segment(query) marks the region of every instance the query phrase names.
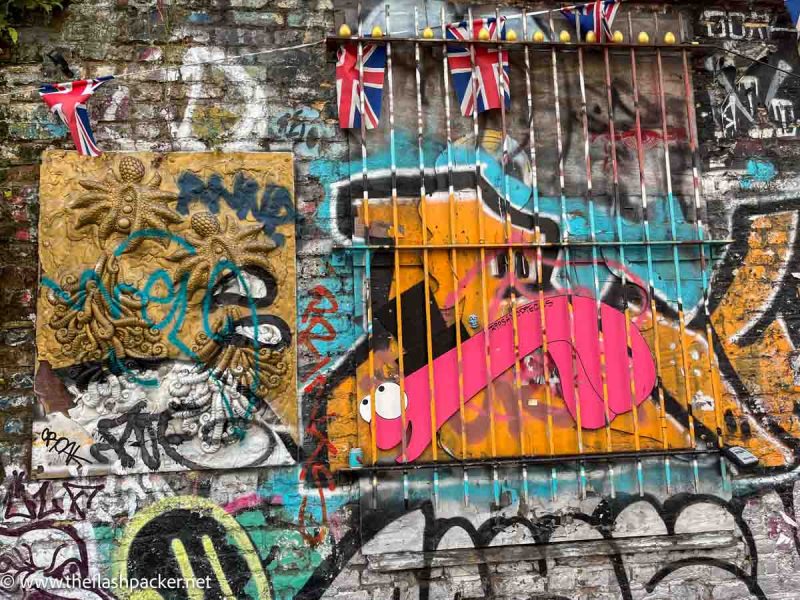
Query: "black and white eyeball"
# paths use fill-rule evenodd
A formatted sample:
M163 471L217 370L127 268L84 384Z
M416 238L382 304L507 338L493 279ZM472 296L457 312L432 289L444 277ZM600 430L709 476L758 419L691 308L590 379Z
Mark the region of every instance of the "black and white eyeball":
M401 397L399 384L391 382L384 382L377 387L374 392L376 406L375 413L385 419L397 419L401 417L402 412L400 399ZM370 423L372 416L370 394L363 396L359 403L359 414L363 420ZM408 399L407 394L403 394L404 398L404 405L407 410L408 404Z

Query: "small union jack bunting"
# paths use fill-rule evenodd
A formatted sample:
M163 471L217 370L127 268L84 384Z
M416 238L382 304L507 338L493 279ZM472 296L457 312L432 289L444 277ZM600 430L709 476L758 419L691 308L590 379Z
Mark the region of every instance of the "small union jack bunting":
M361 128L361 83L362 76L359 71L358 56L358 46L354 43L347 43L339 48L337 60L336 73L337 99L340 127L344 129ZM365 123L367 130L377 127L380 116L386 61L386 49L384 45L367 43L363 47L363 71Z
M65 83L42 85L39 90L40 96L50 109L57 114L69 129L73 140L79 154L86 156L99 156L102 152L97 146L92 132L86 102L97 89L104 83L111 80L114 76L107 76L95 79L82 80Z
M508 55L506 51L500 52L497 47L475 44L474 49L474 69L469 47L455 44L447 44L448 62L453 81L454 90L464 116L471 116L476 106L478 114L487 110L500 108L500 89L504 97L507 108L510 106L510 95ZM473 20L471 36L466 21L447 25L446 36L448 40L459 40L478 39L480 31L485 28L489 31L489 40L504 40L506 36L505 27L505 18L501 17L499 28L495 18ZM473 82L473 71L476 77ZM477 92L477 102L474 100Z
M620 6L620 2L616 0L599 0L574 8L566 8L562 9L562 13L569 21L574 29L577 18L578 20L582 38L590 31L594 32L597 41L602 41L613 38L611 28L618 10Z

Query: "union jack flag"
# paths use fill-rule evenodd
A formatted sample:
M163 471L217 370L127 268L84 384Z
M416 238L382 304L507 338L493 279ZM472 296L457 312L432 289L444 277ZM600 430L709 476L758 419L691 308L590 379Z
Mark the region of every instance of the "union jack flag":
M340 47L338 51L336 71L337 98L340 127L344 129L361 128L361 91L357 44L351 43ZM364 110L366 114L366 129L376 128L380 117L386 58L386 46L378 44L365 44L363 48L363 58Z
M471 116L475 105L474 94L477 90L477 113L500 107L500 88L504 97L506 106L510 107L510 96L508 56L506 51L500 52L497 47L477 44L474 47L474 72L476 76L473 83L473 61L470 56L470 48L466 46L452 44L447 46L447 55L455 92L464 116ZM482 28L487 28L490 40L502 40L506 39L505 18L501 17L499 28L495 18L472 20L472 35L469 34L467 21L448 24L446 30L446 39L455 40L477 39Z
M102 152L97 146L92 132L86 102L97 89L105 82L111 80L114 76L107 76L95 79L84 80L55 84L45 84L40 87L39 92L42 99L52 111L57 114L70 131L73 141L80 155L89 156L99 156Z
M597 41L603 41L612 37L611 27L621 3L616 0L600 0L595 2L585 4L579 7L562 9L562 13L575 28L576 17L578 20L582 38L590 31L594 31Z

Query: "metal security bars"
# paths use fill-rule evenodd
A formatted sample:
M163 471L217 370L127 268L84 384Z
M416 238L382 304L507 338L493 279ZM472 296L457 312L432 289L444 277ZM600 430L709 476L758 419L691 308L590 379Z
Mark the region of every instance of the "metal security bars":
M623 42L582 42L582 32L552 10L508 15L506 28L514 23L518 39L466 40L457 44L469 49L472 95L480 94L477 54L489 51L510 64L510 106L482 113L461 114L453 100L445 23L475 19L471 9L460 17L440 13L436 24L422 22L417 8L403 12L414 28L393 34L394 15L387 5L380 15L382 36L366 36L361 18L354 37L330 37L331 45L357 44L361 115L365 115L364 56L366 45L386 46L386 76L380 125L369 130L365 118L351 137L353 154L336 192L337 226L353 259L356 299L366 350L356 361L350 420L362 458L349 466L371 470L375 499L380 473L402 471L405 498L409 492L408 468L431 466L433 496L438 497L439 468L462 468L465 503L470 496L469 469L481 466L492 468L496 502L500 502L498 468L507 462L525 474L529 465L558 458L577 463L581 490L586 490L585 461L627 456L637 459L636 488L644 493L643 459L662 456L666 486L670 487L670 458L688 454L698 489L697 455L722 446L723 399L714 358L708 306L709 265L715 249L729 240L709 240L704 228L689 56L704 49L688 42L680 14L624 7L613 26L623 32ZM552 468L552 492L558 487L557 468ZM503 98L503 77L493 79ZM668 31L678 38L674 44L663 40ZM613 466L608 462L609 477L614 488Z

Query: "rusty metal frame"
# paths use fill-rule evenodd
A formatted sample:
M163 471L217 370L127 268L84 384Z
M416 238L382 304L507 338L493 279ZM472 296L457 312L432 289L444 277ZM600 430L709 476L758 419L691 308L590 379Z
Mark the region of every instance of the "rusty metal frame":
M685 42L682 23L680 44L590 43L580 42L580 27L576 24L577 42L527 41L527 12L522 12L523 41L479 40L473 37L471 8L467 13L469 38L458 43L469 48L473 91L477 98L475 47L490 46L498 48L501 70L504 56L523 51L529 125L529 152L532 171L531 190L535 238L534 242L514 242L509 208L508 139L502 77L498 77L501 110L503 192L499 195L503 242L487 241L483 210L480 129L476 103L471 114L475 156L473 167L478 213L478 242L459 242L455 227L456 219L449 77L446 30L443 26L440 38L420 38L419 13L414 9L414 37L391 36L389 5L385 9L386 35L381 38L364 37L360 5L357 37L329 36L329 44L357 43L360 85L363 243L338 246L364 254L366 334L368 347L371 464L361 469L373 473L372 486L376 490L379 470L404 470L404 497L408 499L406 471L433 465L433 496L438 503L438 465L463 468L465 504L469 504L469 466L492 464L495 502L499 502L498 465L520 465L527 495L527 464L577 460L581 469L581 494L585 494L583 461L607 460L613 497L614 491L612 457L630 457L636 459L639 493L644 493L642 457L664 456L666 485L670 487L669 457L678 454L692 456L696 491L699 487L696 456L719 451L699 449L696 442L685 332L679 248L698 247L701 264L703 307L718 436L722 437L719 391L714 375L712 336L709 311L706 247L730 244L730 239L707 240L700 215L699 159L688 75L688 54L718 48ZM606 453L587 453L584 449L580 397L575 389L577 438L575 454L557 454L554 445L554 426L551 408L551 371L548 358L543 269L544 248L556 248L563 252L565 285L571 344L577 343L570 271L572 249L590 249L600 348L600 367L604 408ZM516 273L514 249L536 249L536 276L544 358L546 417L544 426L548 455L529 455L523 425L524 419L516 294L510 295L514 352L514 393L520 425L518 458L498 456L494 412L488 300L487 250L499 250L506 255L506 272L513 290ZM656 385L661 432L661 451L642 449L635 389L631 336L632 316L626 299L624 312L633 423L634 451L615 451L612 442L607 368L600 293L598 250L608 246L619 250L621 262L625 265L625 248L644 247L647 258L648 290L655 340ZM383 252L394 254L395 299L401 418L401 465L379 465L376 437L375 361L372 325L371 276L371 255ZM405 463L407 421L405 395L403 324L401 293L401 256L403 252L421 252L425 293L425 317L428 383L430 392L431 448L432 462ZM448 460L439 460L431 325L430 254L433 250L449 253L453 280L459 411L462 420L460 458L447 451ZM481 323L484 333L491 457L479 460L469 457L465 417L464 379L458 293L458 251L478 251L480 267ZM370 242L369 183L366 137L363 44L385 44L387 55L391 197L391 245ZM419 198L423 242L406 244L401 233L397 180L393 62L392 49L395 44L413 44L420 189ZM666 431L665 394L661 376L664 365L660 352L652 248L660 246L671 249L676 277L680 349L690 448L670 448ZM429 216L425 172L421 50L426 46L441 48L445 115L449 226L449 243L428 243ZM558 184L561 212L559 223L561 239L546 241L541 229L533 97L531 83L531 52L547 52L551 64L558 162ZM637 158L642 206L642 239L623 240L610 60L611 54L629 55L633 92ZM585 172L585 198L588 207L589 241L571 239L566 209L566 191L559 88L558 58L563 52L577 55ZM601 52L605 73L604 80L613 170L612 190L615 209L615 233L613 241L598 241L596 232L584 62L584 52ZM665 53L681 59L686 90L686 116L689 126L694 202L694 239L678 239L675 219L662 58ZM637 55L655 56L669 216L671 239L652 240L649 226L645 160L637 74ZM557 474L555 464L552 470L552 496L557 496ZM628 37L633 40L633 25L628 14ZM556 31L549 10L551 35ZM573 375L578 375L573 353ZM440 17L445 24L444 7Z

